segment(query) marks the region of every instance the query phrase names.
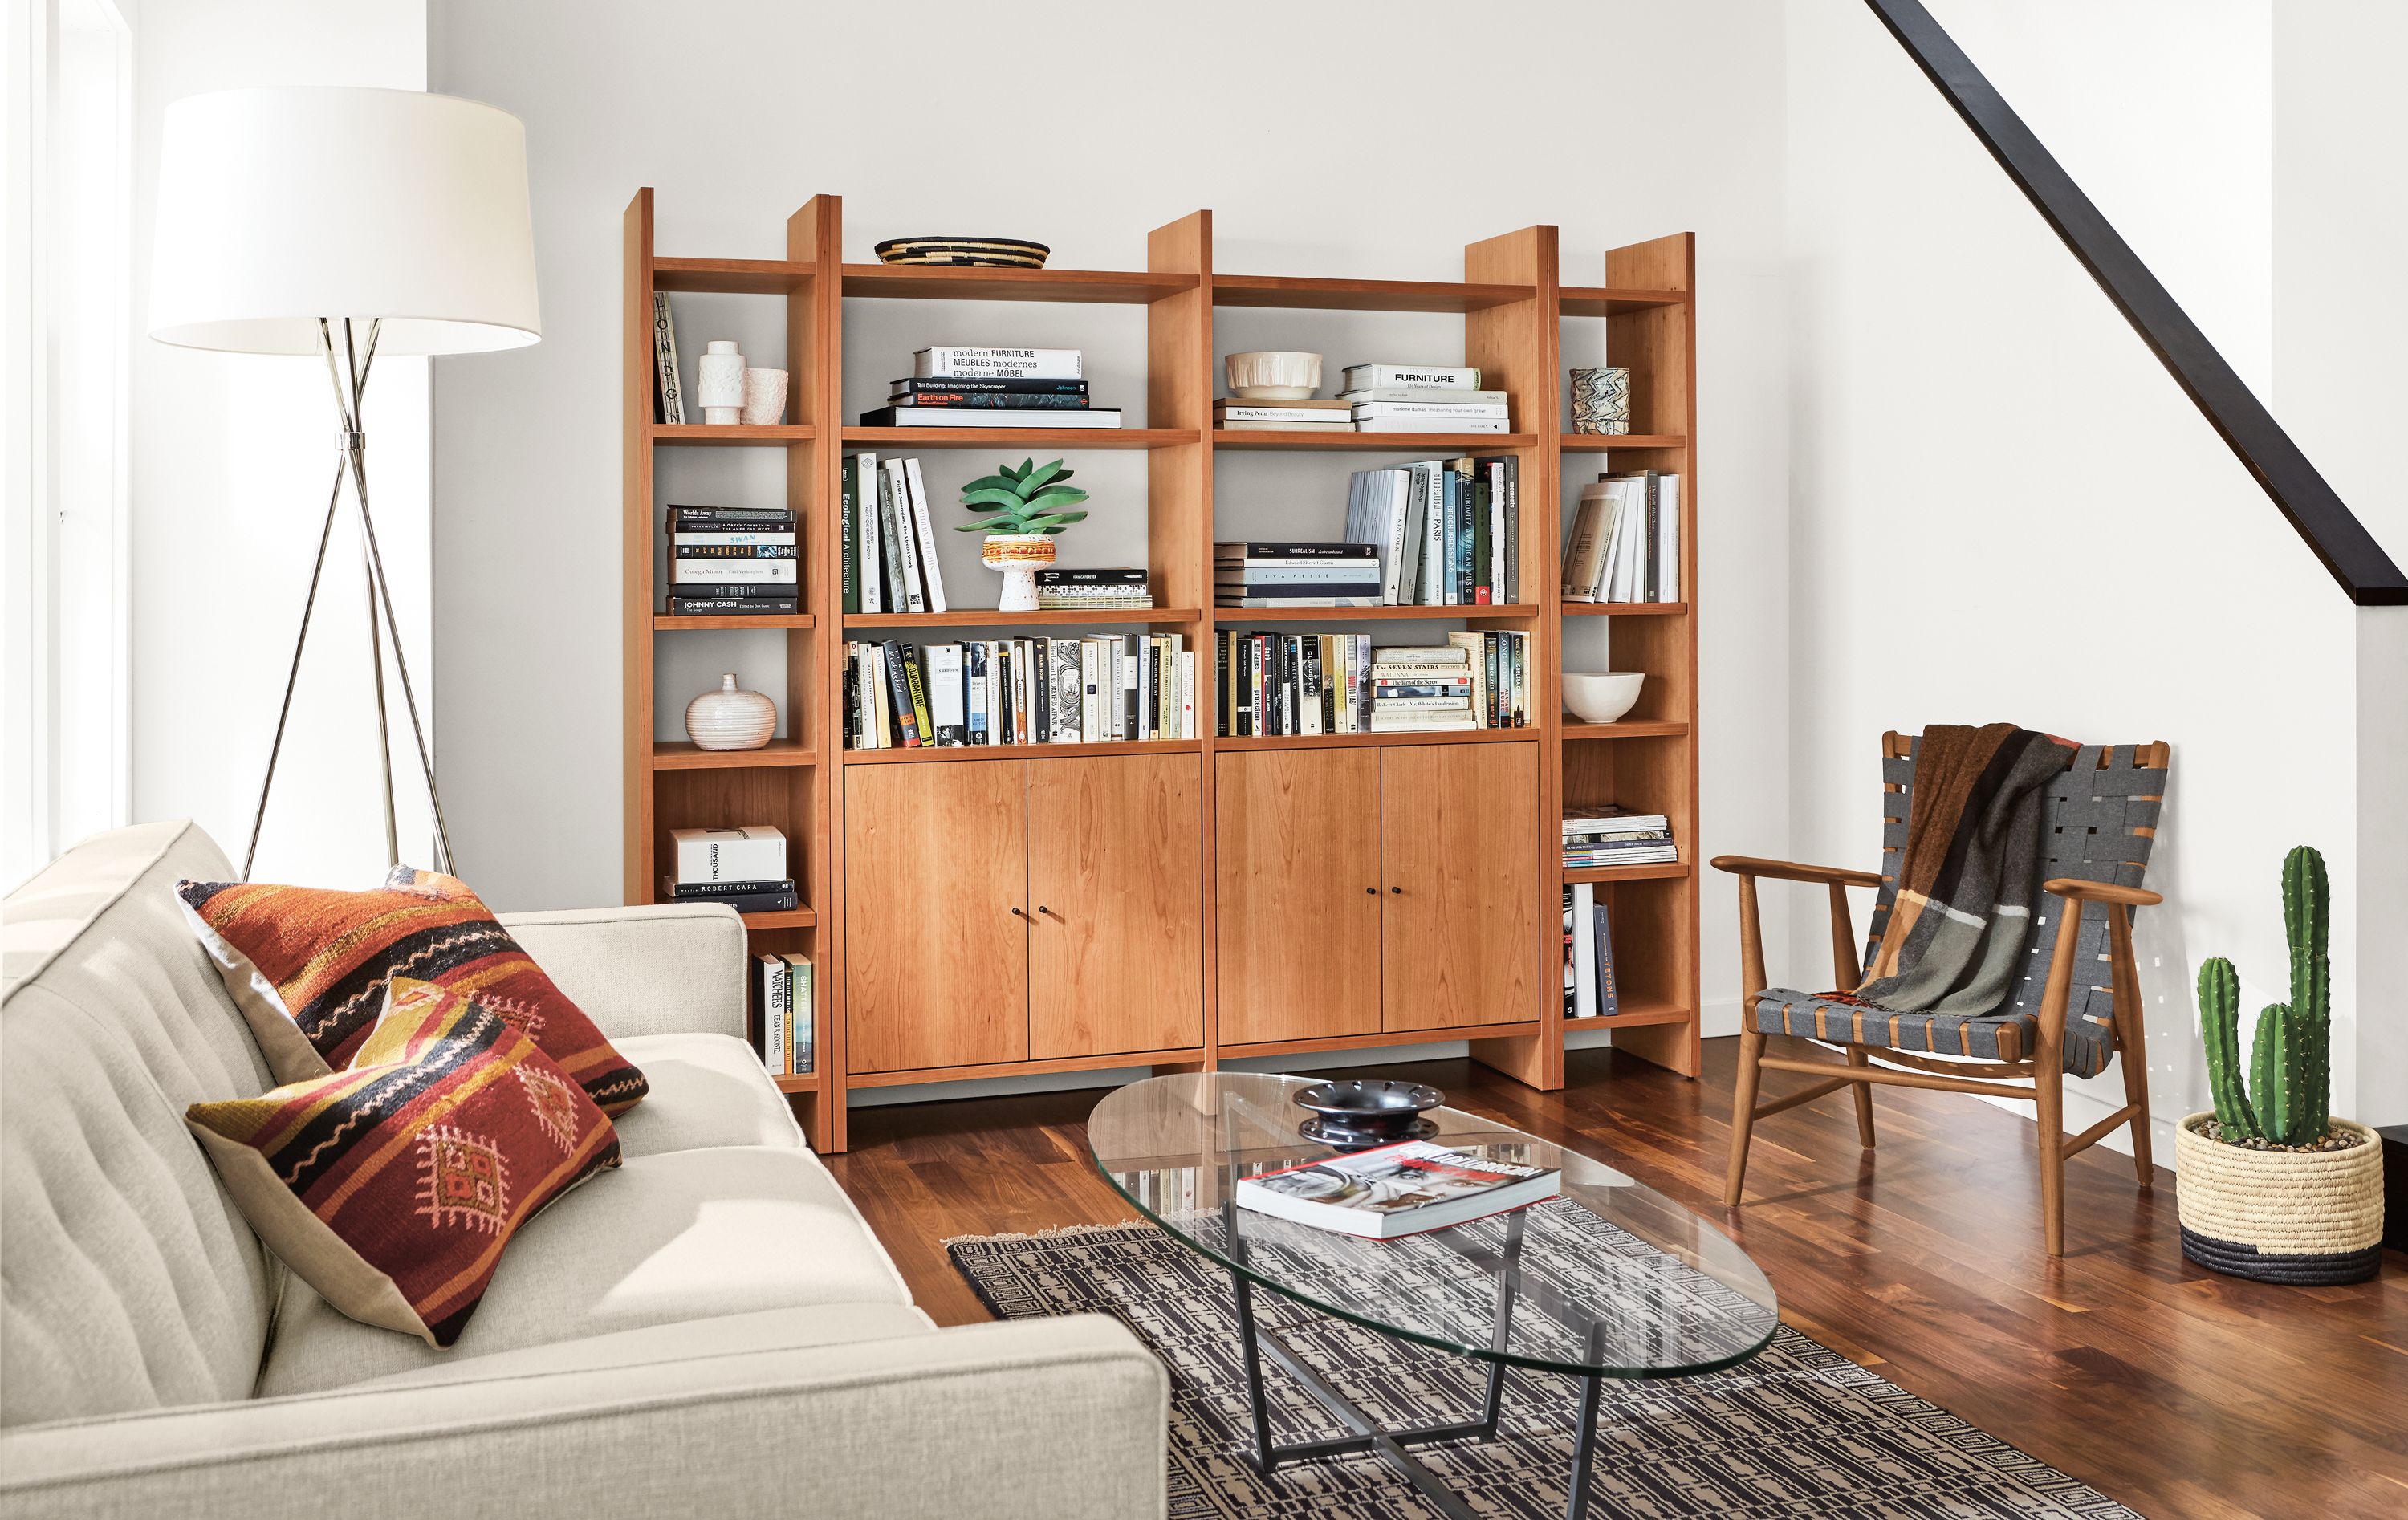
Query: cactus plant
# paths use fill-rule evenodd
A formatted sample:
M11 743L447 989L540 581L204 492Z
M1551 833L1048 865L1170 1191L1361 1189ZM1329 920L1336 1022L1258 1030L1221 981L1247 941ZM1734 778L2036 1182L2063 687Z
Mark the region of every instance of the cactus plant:
M2291 989L2291 1001L2270 1005L2260 1013L2252 1041L2246 1089L2243 1085L2238 1033L2239 977L2230 961L2215 956L2201 965L2198 988L2202 1035L2220 1137L2230 1143L2259 1140L2285 1146L2308 1146L2322 1140L2329 1129L2329 893L2325 865L2316 850L2303 845L2291 851L2284 862L2282 883Z
M997 474L975 480L962 490L962 505L982 516L979 521L957 526L955 531L1010 535L1054 535L1088 515L1085 510L1065 510L1088 498L1085 490L1065 484L1074 472L1063 467L1060 459L1038 467L1031 459L1016 469L1004 464Z

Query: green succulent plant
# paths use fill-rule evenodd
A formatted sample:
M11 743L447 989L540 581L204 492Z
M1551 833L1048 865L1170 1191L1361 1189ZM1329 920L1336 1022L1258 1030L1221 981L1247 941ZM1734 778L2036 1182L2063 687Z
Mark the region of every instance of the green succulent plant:
M1085 510L1064 510L1088 498L1085 490L1066 484L1073 473L1057 460L1039 467L1027 459L1016 469L1007 464L999 466L999 473L974 480L962 490L962 506L981 516L979 521L958 526L955 531L1026 535L1054 535L1088 516Z

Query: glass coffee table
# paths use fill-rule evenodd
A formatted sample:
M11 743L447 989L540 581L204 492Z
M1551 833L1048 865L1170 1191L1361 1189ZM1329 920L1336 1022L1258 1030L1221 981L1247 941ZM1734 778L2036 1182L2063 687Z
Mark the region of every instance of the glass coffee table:
M1226 1072L1159 1076L1115 1090L1097 1105L1086 1126L1095 1163L1118 1191L1173 1239L1229 1270L1233 1283L1257 1469L1267 1474L1286 1463L1369 1452L1380 1454L1448 1517L1475 1520L1475 1513L1407 1450L1414 1444L1497 1438L1507 1367L1564 1374L1582 1381L1567 1512L1571 1520L1586 1514L1603 1381L1705 1373L1747 1360L1770 1341L1778 1324L1775 1295L1763 1274L1735 1243L1694 1212L1599 1162L1541 1139L1451 1108L1434 1110L1435 1141L1503 1159L1560 1169L1561 1197L1443 1230L1383 1241L1329 1232L1235 1207L1235 1180L1339 1154L1297 1135L1306 1114L1293 1100L1308 1079ZM1260 1287L1380 1334L1486 1362L1485 1394L1478 1416L1384 1430L1256 1319L1253 1294ZM1351 1434L1283 1444L1271 1441L1261 1363L1268 1355Z

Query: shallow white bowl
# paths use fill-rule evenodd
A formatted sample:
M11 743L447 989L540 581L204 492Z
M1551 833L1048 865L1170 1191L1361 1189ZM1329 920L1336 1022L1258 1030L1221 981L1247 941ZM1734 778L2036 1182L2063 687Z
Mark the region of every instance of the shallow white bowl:
M1292 351L1263 351L1228 354L1225 359L1225 373L1230 392L1239 398L1255 400L1288 400L1312 398L1321 383L1323 354Z
M1605 724L1619 720L1636 705L1645 679L1644 673L1599 672L1565 672L1562 678L1564 705L1578 718L1587 723Z

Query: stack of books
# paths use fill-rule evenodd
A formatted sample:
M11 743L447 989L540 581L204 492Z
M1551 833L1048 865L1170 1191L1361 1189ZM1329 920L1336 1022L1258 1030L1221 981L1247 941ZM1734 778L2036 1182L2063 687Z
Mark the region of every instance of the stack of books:
M810 958L797 954L759 954L752 977L751 1039L757 1054L771 1075L808 1075L813 1071L815 1055L814 968Z
M1104 610L1150 609L1154 604L1146 570L1136 567L1098 568L1068 568L1054 567L1034 572L1039 610Z
M1216 636L1217 689L1222 696L1216 733L1225 738L1527 726L1529 720L1528 635L1512 632L1457 632L1441 646L1373 648L1368 634L1225 631Z
M1453 459L1353 472L1344 534L1349 540L1375 545L1381 557L1380 601L1384 605L1471 605L1519 604L1522 593L1518 459L1501 455Z
M1349 403L1355 431L1378 433L1509 433L1509 398L1503 390L1479 390L1480 372L1475 366L1421 366L1372 364L1346 366L1341 399Z
M885 427L920 426L1006 428L1037 427L1121 428L1120 409L1090 408L1081 350L932 348L915 352L912 377L891 381L889 406L860 414L860 425Z
M1561 593L1565 601L1620 603L1669 603L1681 601L1681 478L1675 474L1645 471L1605 475L1584 490L1564 554Z
M1618 986L1613 963L1608 904L1598 901L1595 884L1587 882L1565 883L1562 894L1564 946L1564 1014L1567 1019L1607 1017L1618 1012Z
M1224 430L1308 431L1348 432L1355 430L1351 414L1352 403L1343 398L1319 399L1247 400L1240 398L1223 398L1214 403L1214 426Z
M1382 567L1377 545L1368 542L1283 542L1240 541L1214 544L1214 595L1216 607L1268 609L1316 607L1369 607L1382 605Z
M1239 1177L1233 1197L1239 1207L1326 1230L1382 1240L1441 1229L1527 1206L1560 1193L1560 1170L1519 1158L1520 1146L1510 1143L1449 1146L1427 1140L1410 1140Z
M1142 634L976 640L919 646L898 642L856 642L850 644L844 691L846 747L853 750L1182 739L1196 738L1196 663L1182 636Z
M670 505L667 511L669 581L668 613L681 616L773 614L799 612L799 564L796 515L789 509Z
M1679 859L1667 815L1636 812L1616 803L1597 807L1567 807L1562 825L1563 865L1567 869L1673 862Z
M846 457L842 466L839 538L842 609L846 613L940 612L949 610L939 565L930 502L917 458L895 458L865 453Z
M798 907L796 885L788 874L786 839L775 826L758 825L710 828L693 827L671 829L672 852L671 874L660 882L666 900L721 903L740 912L787 911Z

